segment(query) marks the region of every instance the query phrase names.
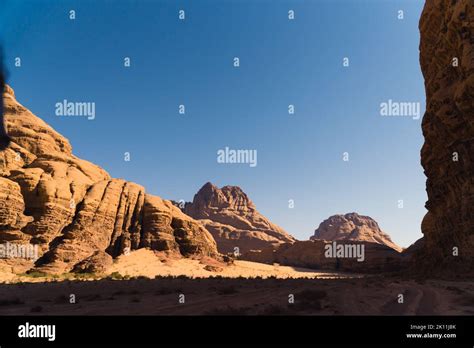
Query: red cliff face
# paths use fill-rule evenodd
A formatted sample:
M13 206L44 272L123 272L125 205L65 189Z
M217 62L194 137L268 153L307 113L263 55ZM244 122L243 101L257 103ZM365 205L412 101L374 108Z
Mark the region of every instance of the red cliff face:
M428 211L422 224L425 241L423 260L428 268L443 268L447 270L471 270L474 266L474 2L470 0L428 0L425 5L419 25L421 35L420 52L420 63L425 80L426 98L426 112L423 119L422 126L425 141L421 153L421 161L427 177L426 187L428 196L426 207Z

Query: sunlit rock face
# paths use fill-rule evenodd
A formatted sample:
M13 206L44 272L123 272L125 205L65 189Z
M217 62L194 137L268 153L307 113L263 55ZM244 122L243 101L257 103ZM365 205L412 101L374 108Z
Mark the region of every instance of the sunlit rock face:
M171 252L185 257L218 255L215 241L202 224L183 213L169 201L147 194L145 188L137 184L120 179L113 179L105 170L94 164L74 156L69 141L19 103L10 87L6 86L4 94L6 128L12 140L6 149L0 152L0 243L34 244L38 246L40 259L35 264L42 271L53 273L68 272L83 260L107 260L107 257L92 257L106 251L112 258L126 251L146 247L156 250ZM94 265L98 270L101 265Z

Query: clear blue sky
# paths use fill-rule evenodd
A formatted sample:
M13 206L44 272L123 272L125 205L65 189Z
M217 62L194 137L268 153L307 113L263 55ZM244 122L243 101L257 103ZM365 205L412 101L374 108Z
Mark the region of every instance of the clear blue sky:
M234 0L230 1L68 0L2 0L0 4L0 40L3 44L10 74L9 80L20 101L71 141L76 155L101 165L115 177L121 177L144 185L149 192L170 199L190 199L205 182L242 187L264 215L300 239L307 239L322 220L336 213L356 212L373 217L395 242L406 247L421 236L420 224L425 211L425 181L419 155L422 144L421 120L401 117L384 118L379 114L380 103L389 100L420 103L424 113L425 95L418 57L418 22L423 5L422 0L337 0L315 1ZM96 119L55 117L55 104L63 100L96 102ZM227 146L236 149L257 149L258 166L217 164L216 151ZM131 57L132 68L123 68L123 57ZM14 57L22 57L22 68L14 68ZM186 104L186 115L178 114L178 104ZM186 21L178 20L179 9L186 10ZM241 68L233 68L233 57L240 57ZM350 67L342 67L342 57L350 57ZM288 104L295 104L296 114L288 115ZM287 16L290 9L295 11L296 19L290 22ZM350 162L342 162L342 153L348 151ZM131 152L131 162L124 162L124 152ZM76 20L69 20L70 9L76 10ZM399 9L404 10L404 20L397 19ZM288 208L288 199L296 201L293 209ZM404 200L404 208L398 208L399 199Z

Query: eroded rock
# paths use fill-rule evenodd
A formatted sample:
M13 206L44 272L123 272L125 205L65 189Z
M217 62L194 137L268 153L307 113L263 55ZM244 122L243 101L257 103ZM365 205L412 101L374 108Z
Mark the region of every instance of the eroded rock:
M428 211L422 223L425 243L417 266L424 266L426 271L434 271L438 273L440 268L452 273L456 270L474 270L474 71L474 3L469 0L448 1L442 0L426 1L419 25L421 37L420 50L420 63L425 80L426 98L426 112L423 118L422 127L425 140L421 153L421 161L427 177L426 187L428 196L426 207Z
M192 203L187 203L183 209L185 213L195 219L199 219L216 240L219 252L224 253L234 253L237 247L240 253L244 253L251 250L259 250L272 246L276 246L283 243L296 241L293 237L280 227L274 224L258 212L254 204L244 192L239 187L233 186L225 186L220 189L211 183L206 183L198 192L195 196Z
M155 250L175 252L183 256L218 256L215 241L202 224L184 214L170 202L147 194L142 186L120 179L112 179L106 171L94 164L74 156L69 141L16 101L14 91L7 85L4 92L5 107L5 124L12 141L0 154L0 240L14 243L31 243L39 246L40 258L35 265L41 272L58 273L71 271L75 265L84 269L91 268L100 269L100 260L105 260L107 255L114 257L132 250L145 247Z
M402 248L395 244L391 239L389 235L381 230L377 222L373 219L367 216L363 216L356 213L349 213L342 215L334 215L323 221L315 231L315 234L309 239L314 240L322 239L323 240L334 240L359 241L382 244L401 252Z

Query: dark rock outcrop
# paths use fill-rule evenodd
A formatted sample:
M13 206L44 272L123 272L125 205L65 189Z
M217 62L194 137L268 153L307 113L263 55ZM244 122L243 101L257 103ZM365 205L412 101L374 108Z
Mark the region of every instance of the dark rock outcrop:
M444 269L449 272L474 270L474 23L474 2L467 0L450 1L442 0L426 1L419 25L421 37L420 50L420 62L425 81L426 97L426 112L423 118L422 127L425 140L421 153L421 161L427 177L426 187L428 196L426 207L428 211L422 222L425 243L417 265L424 266L426 271L436 271L439 275L439 269Z
M75 265L73 271L77 273L86 273L101 274L105 274L109 270L113 263L113 259L111 255L103 251L95 251L92 255Z

